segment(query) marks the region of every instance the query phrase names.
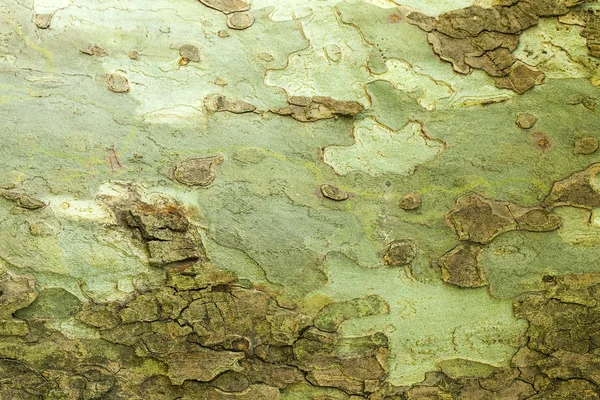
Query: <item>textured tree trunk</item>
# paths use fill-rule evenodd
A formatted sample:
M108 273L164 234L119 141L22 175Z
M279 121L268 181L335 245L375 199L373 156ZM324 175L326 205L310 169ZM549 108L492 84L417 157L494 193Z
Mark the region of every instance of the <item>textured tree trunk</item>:
M560 399L600 399L600 196L599 163L600 2L591 0L152 0L0 0L0 399L229 399L233 400Z

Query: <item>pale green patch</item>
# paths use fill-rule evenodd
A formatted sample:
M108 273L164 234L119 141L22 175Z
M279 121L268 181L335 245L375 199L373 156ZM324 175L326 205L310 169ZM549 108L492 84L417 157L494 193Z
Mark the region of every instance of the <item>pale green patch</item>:
M378 7L387 9L388 8L393 8L397 7L397 3L395 1L389 0L362 0L365 2L374 5Z
M353 6L346 3L339 3L336 8L344 22L356 27L367 42L376 45L376 50L389 61L384 65L393 70L383 73L398 91L407 91L411 97L416 98L420 105L431 111L435 105L437 110L470 107L506 101L516 97L513 91L496 88L493 79L481 70L477 70L468 75L457 74L449 63L443 62L433 53L427 40L427 33L412 24L398 21L392 17L397 16L397 11L378 8L367 5L360 7ZM420 2L422 6L438 6L446 4L447 10L462 8L460 3L450 8L446 2ZM372 74L371 81L384 78L380 75ZM421 89L426 93L419 93Z
M267 8L275 8L270 12L269 17L274 21L279 21L296 20L310 17L323 8L335 6L341 0L281 0L274 4L269 0L253 0L252 7L256 9Z
M581 35L582 27L571 25L564 25L553 19L541 19L538 25L523 32L520 36L520 43L513 55L528 64L536 67L545 73L548 78L558 79L579 78L588 78L599 73L598 63L594 58L589 56L586 41Z
M600 226L596 211L590 216L590 211L583 209L562 207L554 211L561 216L563 221L562 226L558 233L565 242L571 245L600 245Z
M371 77L366 65L372 46L363 40L358 30L353 27L342 23L333 8L322 8L309 19L302 21L303 30L310 43L309 47L290 56L287 67L282 70L271 70L266 76L265 82L269 85L282 87L291 96L309 96L320 95L333 97L338 100L357 101L366 106L370 105L370 101L365 91L364 85Z
M34 10L38 13L51 13L57 10L68 7L72 3L68 0L34 0L33 5Z
M423 13L433 16L437 16L446 12L471 6L475 3L482 1L478 0L410 0L393 0L399 5L410 7L418 10ZM489 0L483 0L484 2Z
M97 201L76 199L72 196L51 196L41 199L46 202L55 214L60 218L92 221L97 223L110 224L116 224L116 219L114 213L102 203Z
M52 329L59 331L66 337L70 339L79 339L83 338L88 339L101 339L101 336L99 332L82 323L74 318L72 318L66 321L50 321L47 326Z
M90 298L100 302L122 299L135 290L134 282L143 279L153 283L162 278L163 271L147 266L148 256L143 248L135 244L130 233L120 228L112 211L104 204L99 201L88 199L76 199L71 196L48 196L43 198L49 205L37 214L31 215L21 213L13 218L1 218L16 211L4 200L0 206L0 241L4 244L0 248L0 260L6 263L16 270L31 273L36 276L36 287L40 290L47 287L63 288L81 299ZM103 188L103 194L107 193L107 188Z
M84 226L63 220L61 232L55 236L33 237L26 231L27 223L11 227L6 223L2 224L3 232L0 237L4 245L0 252L0 259L5 261L18 271L26 271L36 275L38 288L53 287L61 287L83 299L87 296L98 301L119 300L135 289L131 286L119 289L117 283L126 277L133 279L148 279L152 281L162 276L162 271L148 267L144 259L139 257L127 237L120 233L92 225Z
M390 313L346 321L341 324L340 331L347 336L354 336L377 332L385 332L390 339L389 374L388 381L398 385L412 384L423 380L426 372L437 369L439 363L446 360L465 359L494 366L506 366L519 344L520 335L526 330L527 323L513 316L511 302L491 298L484 288L464 290L439 282L419 282L406 273L405 269L382 268L378 269L364 269L339 253L330 253L327 258L328 284L318 292L340 301L373 294L381 296L390 306ZM453 375L469 375L472 371L472 363L462 363L464 368L460 368L460 363L453 362Z
M271 0L254 0L252 3L252 9L270 8L274 8L269 17L274 21L283 21L299 19L310 17L324 8L331 7L345 0L278 0L276 3ZM391 0L362 0L363 2L368 3L381 8L393 8L397 7L397 3Z
M487 377L497 369L492 365L475 361L462 359L451 359L438 362L438 367L447 375L455 379L465 375L471 377Z
M509 90L496 88L492 79L484 72L479 70L473 71L470 75L466 76L459 75L449 70L445 70L439 77L452 86L454 93L447 101L443 100L438 104L438 108L455 108L478 107L492 104L505 102L515 98L515 92Z
M496 239L483 251L482 260L490 286L490 291L495 297L508 298L527 291L543 290L546 286L542 279L544 275L578 274L600 271L597 260L600 256L600 227L590 223L590 211L569 207L561 207L553 211L563 220L561 229L548 233L512 232L503 235Z
M238 31L228 29L225 15L203 5L198 1L187 2L126 0L113 7L90 0L84 0L58 10L52 18L52 28L44 32L42 42L51 54L58 53L56 64L60 73L84 77L85 85L92 82L112 98L130 98L137 103L136 114L145 122L170 124L176 126L186 125L191 119L199 126L206 126L208 115L202 100L207 96L216 92L232 99L246 101L265 111L284 102L284 92L280 89L266 86L263 82L265 71L270 68L282 68L289 54L306 47L305 39L295 21L275 23L267 17L268 10L254 12L256 21L249 29ZM113 94L106 89L106 77L110 73L126 77L129 82L129 93ZM184 44L198 47L199 61L182 62L179 50ZM80 53L92 43L106 50L107 56L96 56ZM245 68L235 68L236 63L231 60L246 60ZM137 58L133 59L128 56L131 51L137 52ZM282 34L272 36L271 29L275 29ZM224 38L218 32L228 32ZM69 49L65 52L65 43L69 44Z
M476 4L486 7L491 7L490 0L363 0L359 1L345 0L279 0L275 4L270 0L254 0L251 8L258 9L270 7L275 7L269 16L275 21L280 21L306 18L318 13L322 8L334 6L341 3L367 3L385 9L392 9L398 7L407 7L424 13L428 15L436 16L446 12L466 7Z
M345 175L351 172L359 171L374 176L389 174L407 175L412 173L418 165L427 162L445 149L443 143L430 138L423 132L423 126L419 123L411 122L399 130L395 131L379 123L373 118L365 118L355 124L354 135L356 143L352 146L332 146L325 148L324 159L338 174Z
M438 100L449 97L453 94L453 90L447 83L436 80L427 75L417 73L407 61L392 59L386 61L387 71L376 78L389 81L394 85L396 89L409 93L415 97L420 106L429 111L435 110Z
M595 208L592 212L592 217L590 223L591 221L592 226L600 228L600 210L599 208Z

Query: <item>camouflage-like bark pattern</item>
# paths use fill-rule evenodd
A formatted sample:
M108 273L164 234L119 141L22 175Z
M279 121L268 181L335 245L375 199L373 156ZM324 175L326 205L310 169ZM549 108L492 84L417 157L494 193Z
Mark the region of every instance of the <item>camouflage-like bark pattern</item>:
M0 399L305 400L600 399L600 113L600 1L589 0L0 0L0 153Z

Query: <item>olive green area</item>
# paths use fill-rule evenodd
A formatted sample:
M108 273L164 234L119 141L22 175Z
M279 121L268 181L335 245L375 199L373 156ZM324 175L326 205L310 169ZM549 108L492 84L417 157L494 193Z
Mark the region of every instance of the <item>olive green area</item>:
M316 327L321 330L327 332L335 332L341 323L348 319L360 318L389 312L387 305L383 299L376 295L373 295L362 298L355 299L344 302L334 303L323 308L315 318L314 322Z
M479 69L462 76L432 51L425 31L405 20L411 9L433 16L473 5L485 8L516 2L364 0L331 1L211 0L38 1L0 0L0 314L0 399L394 399L598 399L598 300L600 237L598 166L600 60L595 55L598 1L577 5L567 15L548 17L523 32L513 56L546 75L543 83L522 94L496 87L494 79ZM250 16L230 13L249 9L254 21L246 29L230 21ZM420 199L409 207L401 206L407 197Z

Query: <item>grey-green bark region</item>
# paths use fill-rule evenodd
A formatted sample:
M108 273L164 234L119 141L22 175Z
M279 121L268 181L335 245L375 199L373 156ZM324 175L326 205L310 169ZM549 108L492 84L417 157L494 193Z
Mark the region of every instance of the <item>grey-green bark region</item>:
M600 399L600 266L600 189L599 172L600 2L593 0L163 0L0 0L0 328L0 399L218 399L229 400Z

